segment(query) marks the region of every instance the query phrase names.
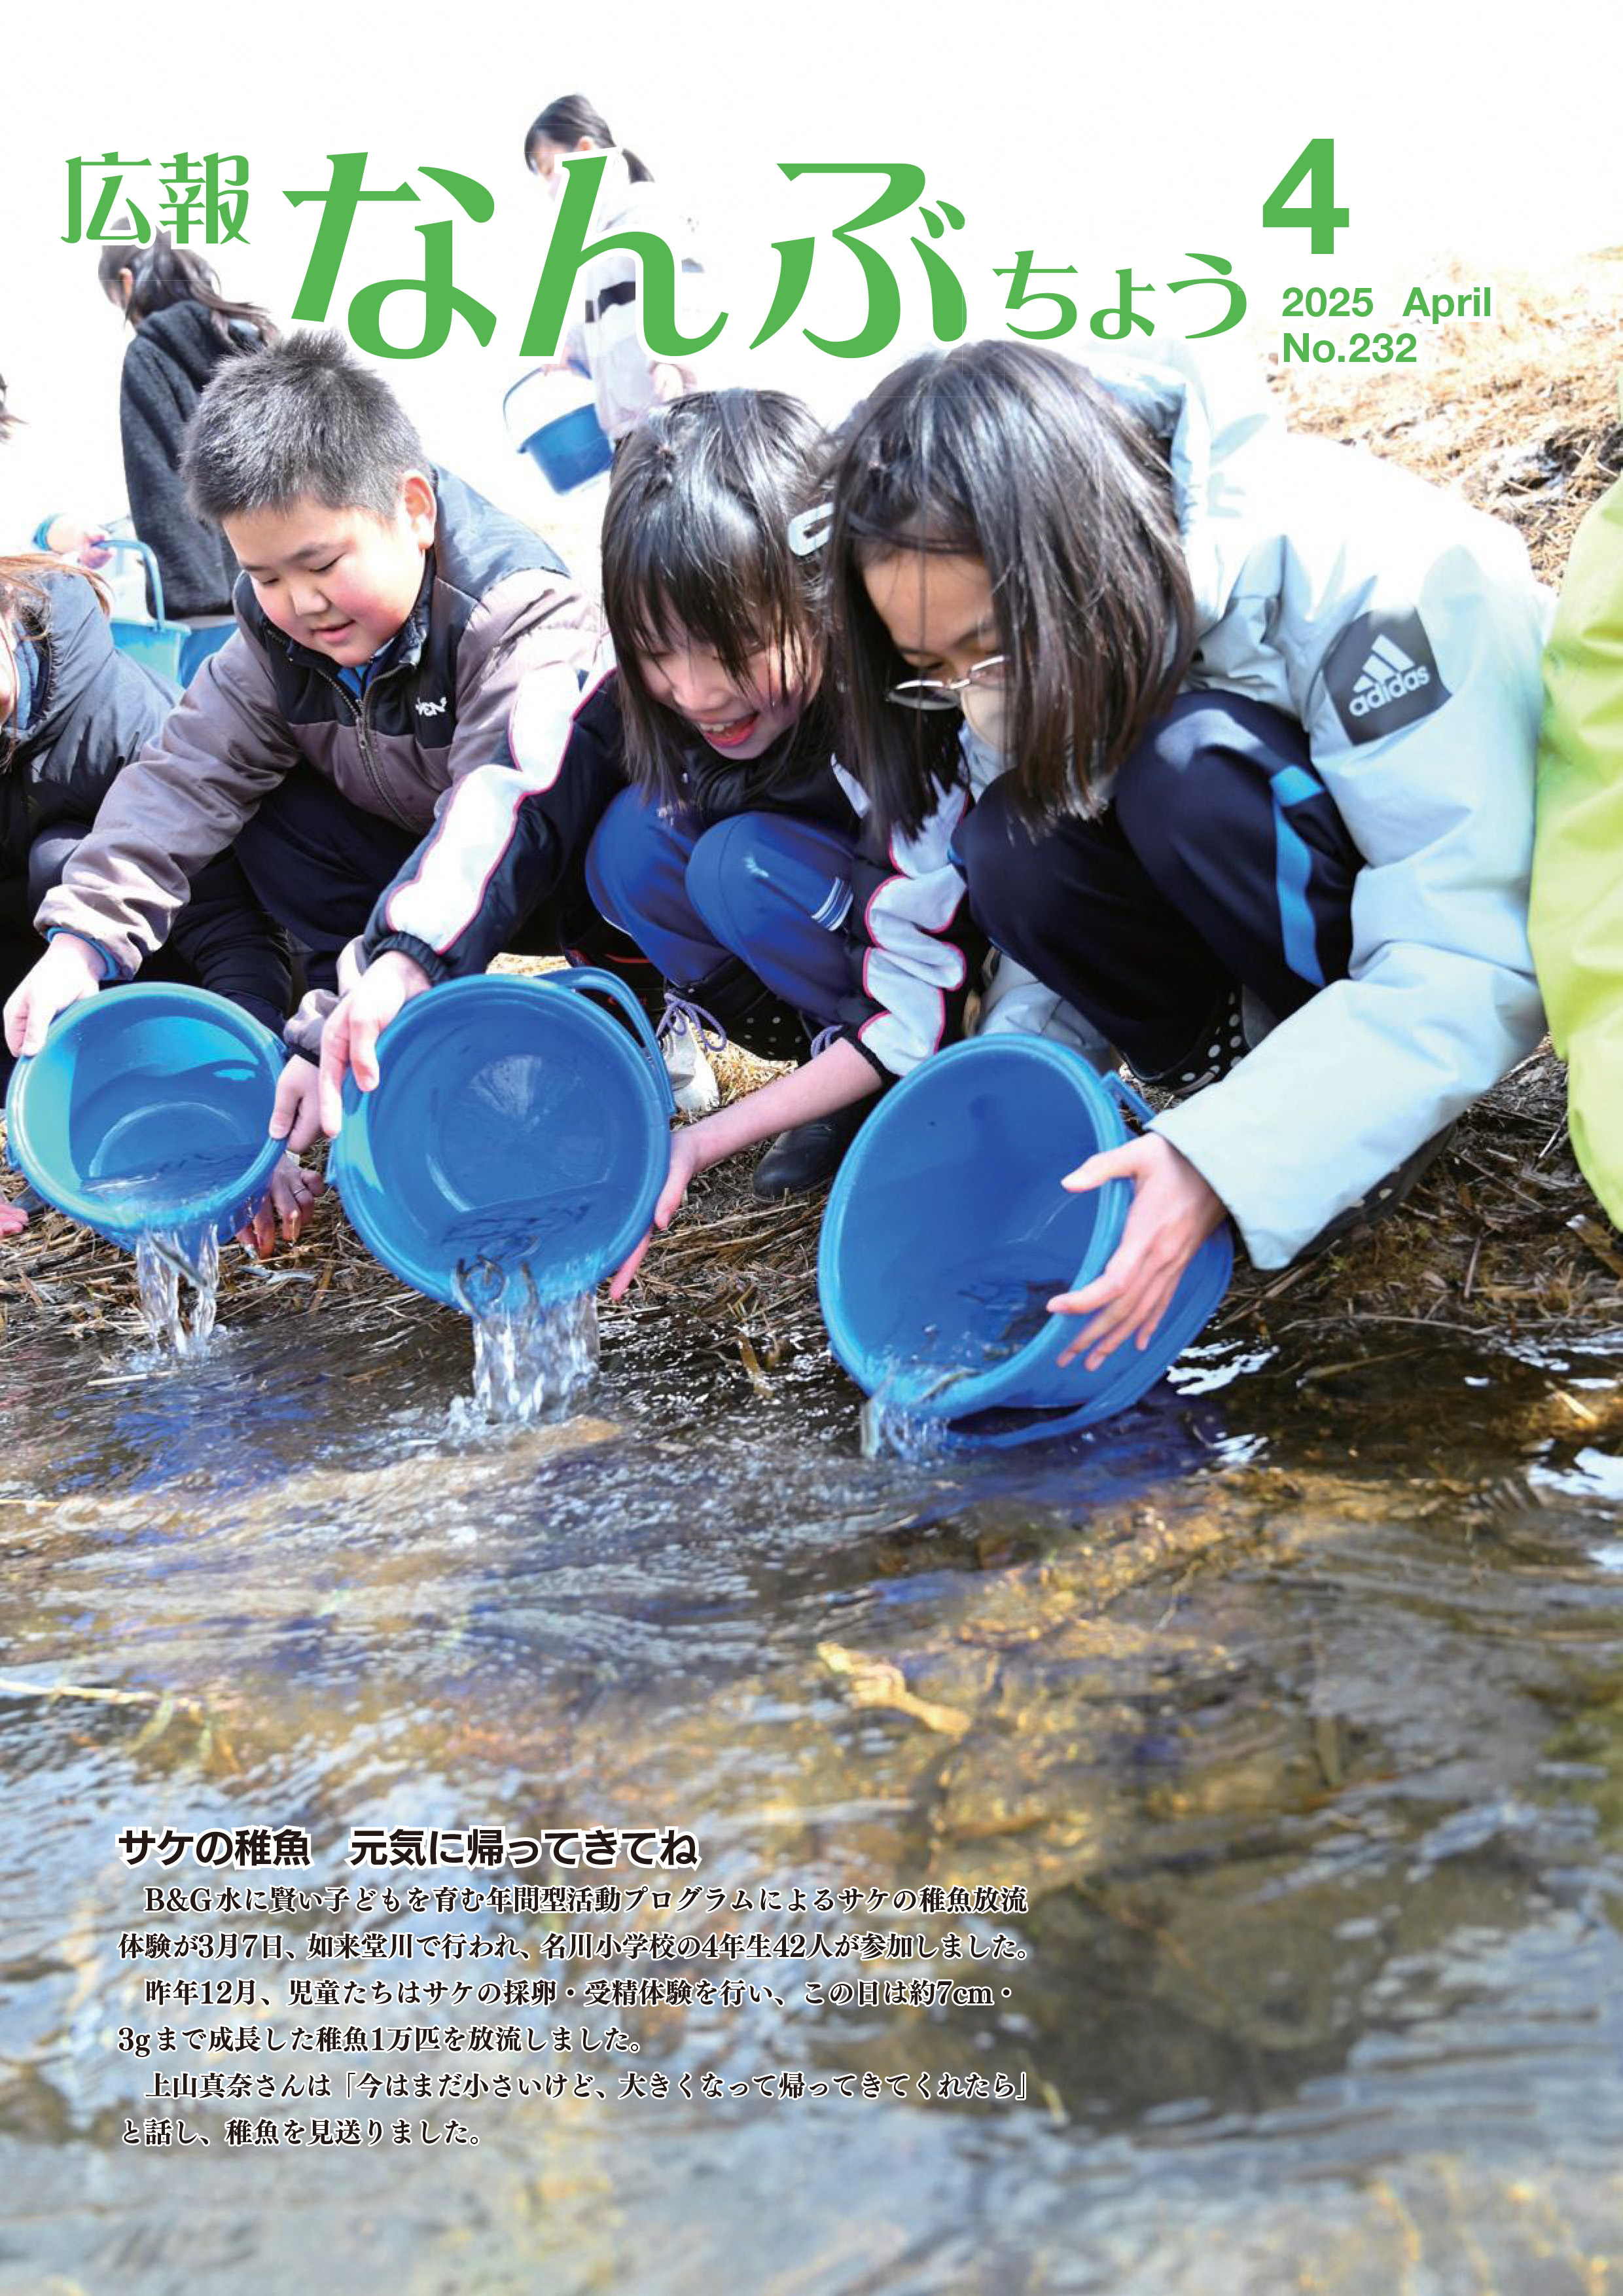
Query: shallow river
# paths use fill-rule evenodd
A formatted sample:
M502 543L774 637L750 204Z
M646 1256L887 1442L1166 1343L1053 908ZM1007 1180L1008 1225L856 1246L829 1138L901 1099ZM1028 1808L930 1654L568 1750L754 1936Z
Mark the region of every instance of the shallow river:
M1623 2267L1623 1354L1515 1358L1399 1330L1369 1369L1211 1348L1193 1380L1097 1438L969 1462L863 1460L853 1393L817 1353L752 1381L718 1357L687 1364L655 1319L609 1335L597 1382L572 1417L504 1434L470 1428L468 1326L424 1308L386 1349L345 1334L341 1311L240 1327L204 1361L151 1374L123 1355L13 1343L0 1353L0 1767L6 1825L0 1959L0 2292L215 2290L933 2292L1600 2291ZM683 1828L703 1858L687 1872L360 1871L347 1863L352 1828ZM314 1846L307 1873L125 1864L119 1832L301 1827ZM358 1888L557 1886L613 1879L619 1909L356 1910ZM135 1958L123 1939L278 1930L283 1960ZM221 1912L217 1893L268 1882L351 1890L348 1914ZM411 1931L413 1960L312 1958L315 1932ZM555 2006L485 2009L449 1988L553 1978ZM547 1939L567 1931L645 1932L643 1952L570 1962ZM326 2071L331 2101L231 2096L228 2083ZM227 2095L154 2102L153 2078L214 2071ZM593 2002L592 1985L660 1981L679 1997L639 2006ZM174 1988L244 1980L248 2005L199 2009ZM157 1885L215 1891L209 1912L148 1913ZM701 1948L728 1931L799 1948L757 1961ZM377 1982L447 1988L437 2005L373 2006ZM314 2118L379 2125L381 2142L315 2143ZM852 1953L868 1931L922 1939L916 1959ZM218 2026L280 2037L281 2054L209 2046ZM431 1960L422 1939L455 1931L488 1956ZM319 1980L366 1989L369 2006L311 2006ZM208 2145L125 2141L168 2118ZM531 2083L529 2097L467 2094L473 2074ZM691 1959L655 1955L660 1931L700 1939ZM439 2028L438 2041L392 2053L398 2030Z

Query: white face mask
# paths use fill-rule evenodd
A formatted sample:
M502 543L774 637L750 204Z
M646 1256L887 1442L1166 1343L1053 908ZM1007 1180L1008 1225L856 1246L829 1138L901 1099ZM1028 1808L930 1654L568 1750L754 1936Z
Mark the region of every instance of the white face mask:
M993 750L1002 750L1006 718L1008 696L1006 688L979 685L967 688L960 699L966 725L980 742Z

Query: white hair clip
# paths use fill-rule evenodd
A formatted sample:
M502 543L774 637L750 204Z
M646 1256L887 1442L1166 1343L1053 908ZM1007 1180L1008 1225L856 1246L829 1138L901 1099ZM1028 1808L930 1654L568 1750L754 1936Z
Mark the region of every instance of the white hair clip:
M798 556L803 557L813 554L822 548L827 538L835 514L832 502L826 502L793 516L788 523L787 540L791 552Z

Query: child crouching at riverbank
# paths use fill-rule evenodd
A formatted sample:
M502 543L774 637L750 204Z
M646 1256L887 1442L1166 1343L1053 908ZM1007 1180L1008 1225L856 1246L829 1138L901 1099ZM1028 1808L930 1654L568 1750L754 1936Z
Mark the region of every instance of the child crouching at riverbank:
M578 873L592 826L617 784L601 755L581 750L559 769L601 619L543 540L430 462L392 392L333 334L303 333L222 368L202 396L187 433L184 471L193 507L221 526L243 568L234 597L237 628L111 791L35 917L50 945L5 1004L5 1038L12 1054L37 1051L54 1014L112 978L134 977L164 943L201 873L230 847L263 908L303 946L312 993L294 1021L274 1128L298 1149L318 1132L314 1056L347 944L371 961L346 1011L363 1038L438 968L455 968L460 938L484 890L447 857L473 848L498 864L521 816L534 901L585 903ZM536 928L561 947L562 923L548 910Z
M176 688L115 648L102 596L92 578L49 555L0 556L0 996L10 996L48 953L35 918L91 834L97 812L135 758L158 734L176 699ZM287 940L255 900L234 856L225 851L197 871L155 970L162 979L205 987L227 997L279 1035L288 1013L291 975ZM268 1249L273 1223L291 1241L320 1184L289 1156L274 1178L267 1209L254 1230L262 1249ZM22 1208L0 1202L0 1234L16 1234L27 1222ZM0 1097L12 1066L12 1048L0 1046Z
M832 758L832 719L813 619L815 566L791 550L788 529L819 468L823 434L803 406L780 393L736 390L695 395L652 412L621 446L603 521L602 578L614 652L602 658L576 713L563 772L588 742L627 783L608 804L591 843L586 874L595 909L628 948L639 949L668 985L665 1029L723 1035L766 1059L803 1061L848 997L854 976L848 924L858 811ZM494 873L480 816L455 811L439 833L439 866L485 892L459 943L461 957L483 964L500 945L503 917L543 898L552 857L516 843ZM862 1111L856 1110L778 1141L757 1173L757 1193L774 1197L813 1185L832 1173ZM336 1130L343 1068L353 1057L340 1009L324 1043L326 1121ZM376 1078L375 1062L357 1074L364 1087Z
M869 808L856 898L862 961L839 1037L805 1070L677 1135L655 1225L669 1223L693 1174L774 1128L848 1107L931 1054L973 980L976 939L1005 951L1093 1027L1100 1049L1181 1098L1142 1137L1068 1174L1065 1142L1054 1142L1054 1184L1086 1190L1119 1176L1135 1189L1122 1242L1097 1283L1050 1304L1082 1319L1071 1350L1095 1366L1127 1340L1146 1346L1189 1260L1227 1212L1258 1267L1280 1267L1365 1211L1398 1200L1454 1118L1537 1044L1544 1022L1526 938L1533 763L1546 602L1513 532L1386 463L1284 431L1257 405L1223 408L1193 373L1124 360L1085 367L1034 347L984 341L912 360L880 386L840 439L823 525L832 665L843 701L842 750Z

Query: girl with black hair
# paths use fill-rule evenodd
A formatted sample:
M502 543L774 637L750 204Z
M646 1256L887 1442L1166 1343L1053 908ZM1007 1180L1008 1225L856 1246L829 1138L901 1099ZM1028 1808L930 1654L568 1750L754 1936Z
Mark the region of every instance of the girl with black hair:
M649 414L619 455L605 511L602 556L604 604L615 650L622 758L630 785L609 804L588 849L586 880L599 914L633 939L672 987L667 1025L718 1029L767 1059L803 1059L816 1033L834 1021L853 985L847 935L857 814L833 764L832 722L813 627L812 563L791 551L787 532L814 480L824 439L799 402L775 392L732 390L691 397ZM769 1197L810 1186L832 1174L861 1113L855 1110L779 1141L757 1170L757 1192Z
M1193 1253L1228 1213L1257 1266L1279 1267L1366 1207L1398 1199L1456 1114L1537 1044L1543 1022L1525 935L1544 601L1514 534L1387 463L1284 431L1250 399L1226 412L1193 372L1102 358L1092 370L1033 346L988 340L914 359L885 381L842 434L823 520L827 630L843 704L842 752L858 767L870 809L855 891L865 952L840 1037L801 1073L676 1136L656 1225L668 1223L692 1176L769 1126L827 1113L905 1072L958 1028L987 944L1035 980L1104 1064L1119 1057L1177 1099L1140 1138L1066 1173L1066 1143L1054 1143L1056 1187L1129 1179L1135 1195L1119 1249L1097 1283L1049 1302L1086 1320L1067 1353L1095 1366L1127 1340L1146 1347Z
M578 154L606 154L593 217L593 240L635 229L653 233L678 253L678 322L684 334L700 335L715 315L689 307L688 296L702 297L703 266L691 249L691 226L654 186L652 172L633 152L618 145L605 120L583 94L559 98L541 111L526 133L525 160L553 204L561 200L569 180L565 162ZM601 427L611 440L619 443L652 406L681 395L695 380L693 365L653 357L643 341L638 312L639 265L630 251L612 249L585 266L578 279L580 302L545 369L574 368L591 378Z
M189 645L180 668L184 685L200 659L229 631L237 562L222 533L191 514L179 475L183 429L220 361L250 353L276 340L277 328L259 307L224 298L215 272L196 251L160 231L149 244L108 242L99 254L98 278L104 292L122 311L135 332L125 354L120 383L120 424L128 505L135 533L154 553L162 579L164 615L218 634Z

